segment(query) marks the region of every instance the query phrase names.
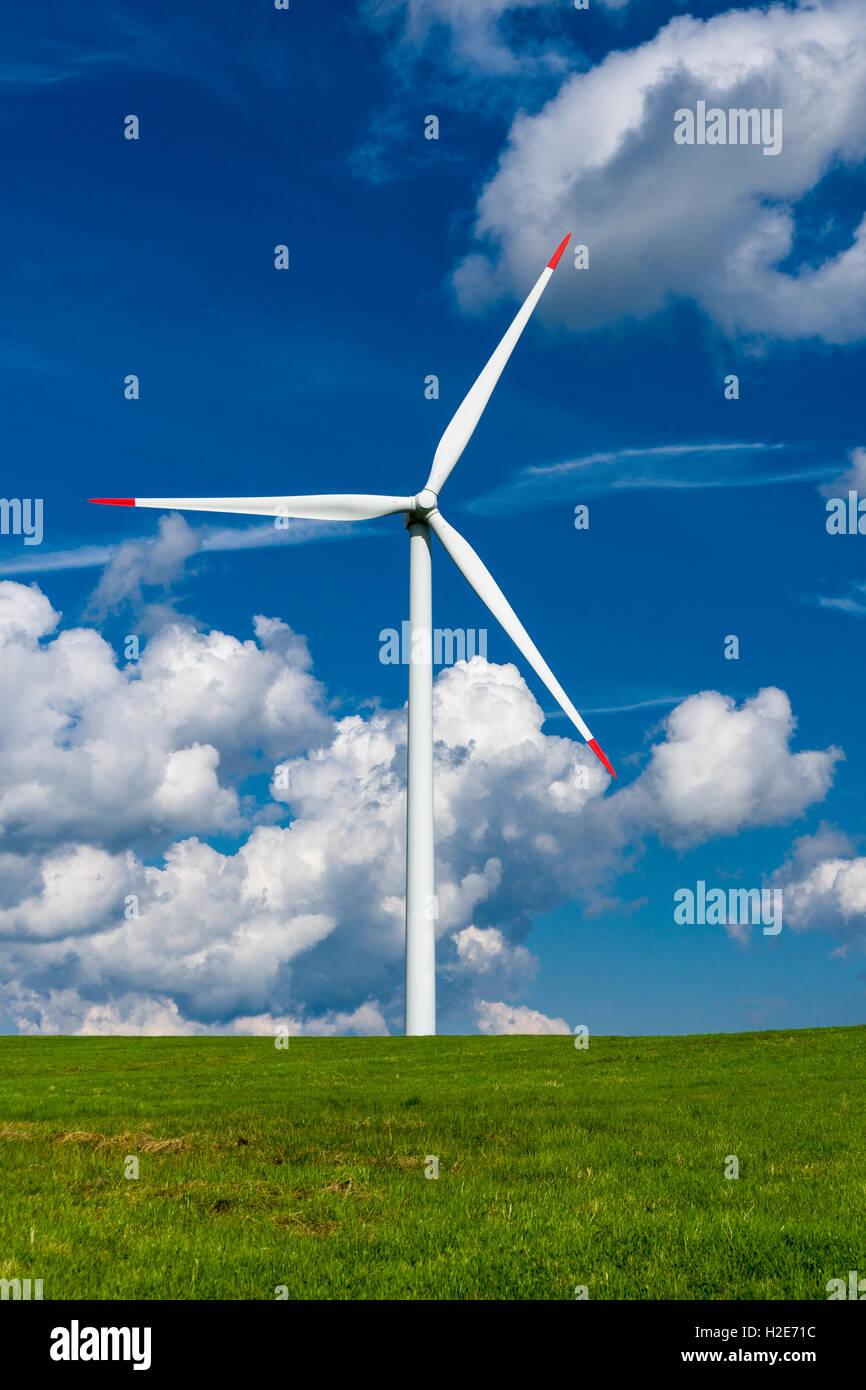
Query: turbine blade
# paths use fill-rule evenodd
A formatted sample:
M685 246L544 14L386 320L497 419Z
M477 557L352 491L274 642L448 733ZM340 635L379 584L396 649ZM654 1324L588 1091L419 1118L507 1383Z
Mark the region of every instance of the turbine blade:
M447 427L437 447L426 488L437 494L462 454L475 429L496 384L523 330L549 281L570 237L570 232L562 242L543 271L493 354L472 386Z
M437 511L430 514L427 520L447 552L468 582L501 625L610 774L616 778L616 773L586 724L556 679L494 579L470 544Z
M155 508L162 510L171 509L288 517L303 519L342 521L359 521L410 511L413 504L413 498L355 494L333 494L286 497L208 498L92 498L91 502L107 505L118 505Z

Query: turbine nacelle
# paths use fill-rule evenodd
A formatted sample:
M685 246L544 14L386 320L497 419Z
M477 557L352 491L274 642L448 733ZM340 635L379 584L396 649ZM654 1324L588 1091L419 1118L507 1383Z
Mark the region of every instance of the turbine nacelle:
M408 517L407 524L416 521L426 521L438 508L438 495L426 486L423 490L412 499L412 505Z

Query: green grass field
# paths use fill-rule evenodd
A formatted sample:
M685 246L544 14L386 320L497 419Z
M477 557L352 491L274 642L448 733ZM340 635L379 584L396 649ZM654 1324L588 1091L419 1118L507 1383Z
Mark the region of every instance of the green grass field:
M283 1051L270 1039L0 1037L0 1277L42 1278L45 1298L272 1299L281 1284L292 1298L572 1299L581 1284L592 1299L826 1298L826 1280L866 1268L866 1027L672 1038L596 1038L582 1051L567 1037L293 1039ZM425 1178L426 1156L439 1157L439 1179ZM739 1179L723 1176L728 1154L739 1159ZM139 1160L138 1180L124 1176L130 1154Z

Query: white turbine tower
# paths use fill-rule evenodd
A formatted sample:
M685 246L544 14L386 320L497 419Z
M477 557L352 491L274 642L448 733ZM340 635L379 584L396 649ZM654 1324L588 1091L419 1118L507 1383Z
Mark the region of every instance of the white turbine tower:
M353 522L404 513L410 536L410 577L406 896L405 1027L406 1035L435 1035L435 918L433 776L431 529L455 564L512 640L610 774L615 776L612 766L534 644L489 571L467 541L444 519L438 508L439 493L469 441L507 361L563 253L570 233L556 250L494 352L449 423L437 447L430 474L424 489L414 497L350 494L233 498L90 498L101 504Z

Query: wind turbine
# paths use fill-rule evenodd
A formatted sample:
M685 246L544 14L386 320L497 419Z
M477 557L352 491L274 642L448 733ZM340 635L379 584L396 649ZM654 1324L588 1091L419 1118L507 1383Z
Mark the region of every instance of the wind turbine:
M610 774L617 776L600 746L544 660L491 574L468 542L445 520L438 508L439 493L472 436L501 373L567 245L570 234L559 245L500 342L449 423L439 443L425 487L415 497L350 494L232 498L90 498L99 504L355 522L403 513L410 538L410 578L406 888L405 1035L435 1035L435 935L433 759L431 529L468 582L512 640Z

